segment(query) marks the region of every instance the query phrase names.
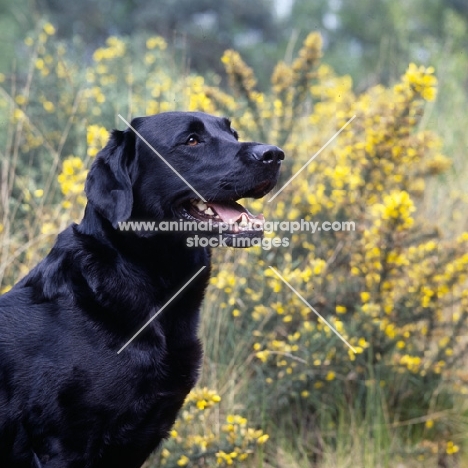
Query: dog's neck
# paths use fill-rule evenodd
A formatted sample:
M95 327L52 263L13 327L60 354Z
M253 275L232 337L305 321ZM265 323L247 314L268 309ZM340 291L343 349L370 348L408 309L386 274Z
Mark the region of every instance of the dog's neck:
M185 277L187 270L198 269L202 266L209 266L210 256L209 249L201 247L187 247L186 238L176 233L172 235L168 233L148 235L142 235L137 232L124 232L114 228L111 223L95 210L89 203L86 207L83 219L75 229L79 234L92 237L100 242L104 248L114 249L125 256L128 261L136 263L156 274L159 263L163 264L165 269L164 274L167 278L168 273L167 269L168 265L173 265L174 277L178 277L177 272L181 272L181 276Z
M113 313L109 316L115 321L115 313L121 314L129 324L133 319L135 327L152 312L154 305L160 306L166 302L194 276L199 273L183 292L184 298L190 297L189 303L196 304L191 308L184 310L185 320L192 320L192 315L197 316L198 312L210 274L210 252L206 248L187 248L184 239L170 235L147 237L139 237L136 233L122 232L113 228L110 222L97 213L92 206L88 206L80 224L72 226L72 231L74 239L73 246L79 254L73 254L75 261L80 263L80 269L96 303ZM131 298L121 294L121 282L124 278L127 288L135 292ZM173 313L165 316L159 320L182 320ZM100 291L109 291L113 294L102 295ZM64 244L58 237L57 246Z

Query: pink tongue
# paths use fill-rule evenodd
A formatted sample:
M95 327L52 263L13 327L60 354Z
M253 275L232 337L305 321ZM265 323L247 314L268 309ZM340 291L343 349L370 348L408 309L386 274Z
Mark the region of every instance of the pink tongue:
M222 220L223 222L228 223L233 223L239 219L243 213L247 213L242 206L234 202L233 202L228 205L224 205L213 203L207 203L207 205L213 208Z
M246 214L249 219L253 219L264 220L263 215L259 215L255 217L250 214L246 209L239 204L235 202L230 202L229 204L225 204L207 203L207 205L213 208L222 220L223 222L228 223L234 223L243 215L241 214Z

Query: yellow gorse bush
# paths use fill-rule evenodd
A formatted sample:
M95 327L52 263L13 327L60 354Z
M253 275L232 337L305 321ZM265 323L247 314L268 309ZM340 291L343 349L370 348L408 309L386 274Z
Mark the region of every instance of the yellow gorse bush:
M168 442L156 457L158 463L162 466L168 467L181 466L242 466L242 463L251 458L257 446L262 445L268 440L268 435L262 431L248 426L248 419L237 414L228 414L225 419L225 424L220 424L214 411L221 401L221 397L214 391L205 387L193 390L187 397L179 418L170 432L170 438Z
M436 84L437 86L437 79L433 74L435 70L431 67L426 68L423 66L418 67L413 63L411 63L402 80L404 85L406 85L410 87L424 99L428 101L432 101L435 99L437 91ZM395 88L403 92L405 88L400 86L400 87Z
M109 37L106 42L107 47L99 48L94 52L93 57L94 61L98 63L112 60L116 58L122 57L125 53L126 49L125 42L116 37ZM98 73L102 73L103 69L98 65L97 69Z
M428 223L422 211L428 180L451 167L437 135L421 126L426 102L436 99L437 82L433 69L412 64L393 87L376 86L355 95L350 76L337 76L329 66L321 64L322 40L316 32L308 36L294 61L278 63L273 72L270 89L258 90L255 74L236 51L227 51L222 58L231 88L230 93L217 87L218 78L177 73L163 38L151 37L132 42L112 37L94 53L92 62L83 67L67 57L66 46L49 40L56 33L52 25L44 24L36 36L25 41L30 51L30 80L18 88L10 87L8 77L1 76L0 110L15 137L8 150L6 180L10 201L0 207L0 292L4 292L45 254L59 230L80 217L86 201L82 192L90 162L107 141L109 128L122 125L116 114L127 117L173 110L198 110L230 116L241 137L281 145L287 154L278 188L301 171L271 203L257 200L247 202L253 212L264 211L268 221L353 222L355 230L272 232L265 237L289 236L289 247L214 252L214 273L205 302L228 313L237 341L243 341L241 353L250 369L244 377L250 398L257 398L257 407L267 408L272 423L293 411L296 421L307 416L319 420L327 410L336 423L339 408L348 407L359 411L363 400L377 390L386 403L388 422L409 421L406 433L418 454L430 453L443 440L445 454L453 455L459 451L448 411L446 418L430 416L450 409L454 392L466 393L466 375L456 367L468 350L463 338L468 314L468 233L453 240ZM190 394L169 439L155 457L163 467L245 466L269 437L260 427L260 416L250 425L245 416L234 414L215 390L202 386ZM319 318L268 266L272 266L328 323ZM348 342L352 350L331 330L329 324ZM339 132L325 149L321 147Z
M273 72L271 92L260 99L255 87L255 77L239 56L232 53L225 58L226 70L239 99L232 102L227 94L209 88L206 94L220 112L230 111L236 127L249 136L263 135L267 141L282 140L288 156L283 181L304 168L304 173L292 181L269 210L267 218L327 221L353 221L357 229L351 232L295 233L291 235L291 249L261 252L240 258L229 270L220 271L220 278L250 277L246 287L238 287L237 292L246 306L241 317L258 322L252 338L252 350L257 359L266 384L272 388L265 396L279 413L299 397L305 409L313 414L326 404L332 413L364 389L369 392L369 374L380 374L375 383L383 394L391 418L410 419L424 416L434 409L436 396L446 381L452 381L451 391L466 393L468 388L457 367L468 350L463 340L468 314L467 287L467 234L454 242L446 240L419 214L428 178L450 168L450 160L441 153L441 142L434 133L420 128L425 102L435 100L437 83L433 69L411 64L399 83L390 88L376 86L360 95L354 95L350 77L337 77L329 67L318 63L320 44L319 36L312 34L306 40L298 58L310 57L306 66L298 59L291 66L281 62ZM281 281L267 267L268 263L277 266L284 278L315 307L354 349L348 347ZM340 128L341 132L325 156L310 160ZM295 98L300 92L305 75L308 81L307 93L299 100ZM451 408L449 396L440 409ZM308 73L296 74L302 67L309 68ZM250 206L260 210L260 202L252 202ZM258 266L258 273L250 271L253 264ZM416 422L411 428L416 434L419 430Z

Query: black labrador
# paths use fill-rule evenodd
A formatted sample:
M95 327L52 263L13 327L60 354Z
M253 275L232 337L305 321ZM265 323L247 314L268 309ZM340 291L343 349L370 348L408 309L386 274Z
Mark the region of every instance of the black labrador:
M185 398L196 382L203 352L197 334L200 307L209 278L210 248L187 246L187 232L163 233L120 229L122 221L175 220L212 221L214 226L223 222L244 220L223 232L223 238L231 242L238 236L258 236L260 231L245 227L245 220L258 219L235 201L245 197L261 198L275 186L284 154L278 147L251 142L240 142L228 119L219 118L202 113L171 112L132 120L131 129L114 131L107 145L98 155L89 172L85 189L88 201L83 220L60 233L52 250L32 271L0 299L0 468L138 468L168 433ZM123 350L130 337L171 299L170 304ZM204 265L206 267L181 293L173 297Z

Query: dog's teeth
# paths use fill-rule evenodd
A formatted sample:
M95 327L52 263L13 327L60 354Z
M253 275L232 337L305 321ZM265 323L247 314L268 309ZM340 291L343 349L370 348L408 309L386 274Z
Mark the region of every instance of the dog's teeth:
M212 207L208 207L208 208L204 210L204 213L210 216L214 216L215 214L215 212L210 208Z
M205 202L199 201L196 204L196 206L199 210L203 212L204 211L209 207L204 203Z
M242 217L241 215L239 226L243 228L248 226L248 218L246 214L242 214Z

